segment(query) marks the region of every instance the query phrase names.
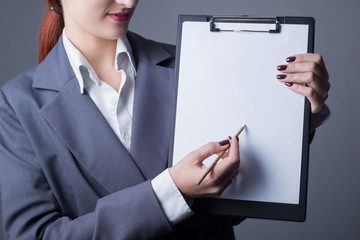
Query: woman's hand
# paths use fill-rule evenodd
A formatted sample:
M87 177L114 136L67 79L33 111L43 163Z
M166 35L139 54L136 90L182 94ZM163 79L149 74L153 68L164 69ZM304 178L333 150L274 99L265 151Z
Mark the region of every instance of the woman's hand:
M329 77L322 56L318 54L312 54L300 54L289 57L285 60L289 63L286 65L280 65L276 68L283 74L276 75L278 80L285 83L288 88L306 97L310 101L311 105L311 109L314 114L321 111L328 96L328 92L330 88Z
M217 197L231 184L233 180L239 173L240 158L239 155L239 146L237 138L235 136L230 140L222 141L221 143L211 142L192 152L170 169L170 173L176 185L185 198L216 197ZM213 168L200 185L196 183L206 170L208 168L202 163L205 159L214 154L218 154L227 148L230 143L230 147L227 153L223 156L222 160Z

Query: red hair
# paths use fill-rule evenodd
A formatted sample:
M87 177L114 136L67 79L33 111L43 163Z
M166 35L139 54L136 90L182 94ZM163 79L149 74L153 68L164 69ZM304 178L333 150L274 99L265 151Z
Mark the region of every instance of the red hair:
M39 45L39 63L42 62L57 42L61 34L64 27L64 22L60 0L44 0L47 11L47 13L43 21L43 22L40 34Z

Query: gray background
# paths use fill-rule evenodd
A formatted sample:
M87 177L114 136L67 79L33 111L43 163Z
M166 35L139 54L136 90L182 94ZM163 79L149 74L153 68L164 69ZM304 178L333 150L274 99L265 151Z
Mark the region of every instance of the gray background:
M240 14L274 16L313 16L316 20L316 33L315 50L324 56L330 75L331 87L330 96L327 102L332 112L331 119L324 125L319 128L315 139L311 146L310 159L308 201L307 219L305 223L298 223L267 220L249 219L235 228L237 239L251 240L268 239L329 239L360 239L360 166L359 157L360 129L358 125L360 121L360 104L357 97L360 89L360 45L360 18L359 14L360 6L359 0L226 0L183 0L179 1L169 0L140 0L138 7L131 24L131 30L139 33L146 37L163 42L176 43L177 14L193 14L236 15ZM19 73L36 64L38 36L43 15L43 4L41 0L14 0L0 2L0 86Z

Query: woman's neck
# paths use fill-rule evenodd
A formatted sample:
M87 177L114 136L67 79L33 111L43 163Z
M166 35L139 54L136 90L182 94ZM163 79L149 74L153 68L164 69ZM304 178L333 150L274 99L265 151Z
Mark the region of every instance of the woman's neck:
M86 34L74 34L66 29L66 34L68 38L72 43L83 55L91 65L95 71L100 80L104 81L112 87L118 92L120 87L121 79L121 72L116 72L114 65L116 51L117 41L116 39L112 40L108 40L97 37L92 35Z
M78 34L74 33L70 30L66 29L66 34L69 39L72 43L83 55L92 66L96 72L102 72L101 69L107 69L114 66L114 61L115 59L117 39L111 40L104 39L88 34Z

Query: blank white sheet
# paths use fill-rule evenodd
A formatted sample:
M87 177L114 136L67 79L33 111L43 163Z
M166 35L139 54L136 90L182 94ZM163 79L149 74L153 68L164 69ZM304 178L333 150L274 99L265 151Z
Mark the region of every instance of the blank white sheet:
M190 152L210 141L219 141L234 135L244 123L247 127L240 136L240 147L241 171L235 182L224 192L220 198L267 202L299 204L300 177L302 154L304 115L304 97L290 90L276 79L277 71L277 65L286 64L286 58L295 54L307 52L308 34L308 25L281 25L281 33L217 32L209 32L209 22L183 22L178 85L178 92L173 157L174 165ZM250 28L245 24L238 24L222 23L228 28ZM206 160L207 165L217 156L213 156Z

